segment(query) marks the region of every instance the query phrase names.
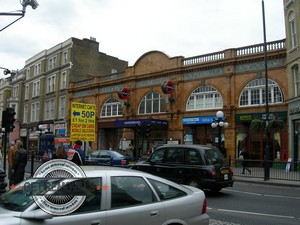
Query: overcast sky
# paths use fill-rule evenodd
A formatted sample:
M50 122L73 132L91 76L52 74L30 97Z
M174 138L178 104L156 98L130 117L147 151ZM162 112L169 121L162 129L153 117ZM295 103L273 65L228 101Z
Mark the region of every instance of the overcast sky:
M178 56L190 57L199 55L263 42L262 0L37 0L40 6L34 11L29 5L26 9L25 17L0 32L0 67L12 69L20 69L24 67L26 60L45 49L48 49L72 37L80 39L94 37L100 43L99 51L129 62L129 66L133 65L140 56L149 51L158 50L163 52L171 57ZM272 41L286 38L285 36L283 0L264 0L265 9L267 41ZM13 12L23 9L19 0L0 0L0 12ZM17 16L6 16L0 15L0 29L17 19ZM2 70L0 70L0 77L4 77Z

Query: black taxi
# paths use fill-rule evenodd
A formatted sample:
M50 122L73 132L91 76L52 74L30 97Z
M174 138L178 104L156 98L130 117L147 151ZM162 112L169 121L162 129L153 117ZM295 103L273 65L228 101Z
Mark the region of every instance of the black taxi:
M216 148L211 146L201 145L168 144L158 147L147 160L138 162L130 168L153 174L173 181L181 184L185 184L197 187L203 190L209 190L214 192L218 192L223 188L228 187L232 187L234 182L232 170L226 163L225 159L221 152Z

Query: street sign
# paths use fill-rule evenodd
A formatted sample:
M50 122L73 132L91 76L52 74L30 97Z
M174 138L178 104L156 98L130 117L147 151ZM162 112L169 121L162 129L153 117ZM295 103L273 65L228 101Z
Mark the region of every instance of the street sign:
M95 141L95 134L96 114L95 116L96 109L96 105L94 104L88 104L75 102L71 102L71 124L70 135L71 141L81 140L82 141Z
M175 88L173 82L169 81L165 81L162 85L161 87L164 94L172 94L174 92Z
M118 97L121 99L128 99L130 95L129 91L130 92L127 88L123 88L119 90L118 93Z

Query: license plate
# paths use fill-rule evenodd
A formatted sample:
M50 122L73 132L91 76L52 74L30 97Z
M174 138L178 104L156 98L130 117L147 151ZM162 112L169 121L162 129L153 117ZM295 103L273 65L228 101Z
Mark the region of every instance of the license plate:
M135 164L137 162L131 161L130 160L129 164Z
M228 174L224 174L224 180L228 180Z
M227 169L222 169L221 172L221 174L229 174L229 170Z

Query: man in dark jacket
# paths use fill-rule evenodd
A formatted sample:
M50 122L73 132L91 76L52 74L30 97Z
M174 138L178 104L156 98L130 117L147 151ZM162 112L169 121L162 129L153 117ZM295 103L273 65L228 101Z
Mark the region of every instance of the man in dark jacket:
M15 154L14 156L12 169L13 183L15 185L19 183L24 180L25 173L25 169L27 162L27 152L23 147L23 143L20 141L18 141L17 144Z

